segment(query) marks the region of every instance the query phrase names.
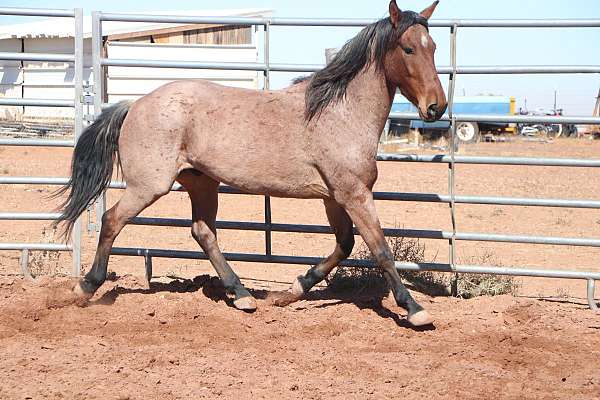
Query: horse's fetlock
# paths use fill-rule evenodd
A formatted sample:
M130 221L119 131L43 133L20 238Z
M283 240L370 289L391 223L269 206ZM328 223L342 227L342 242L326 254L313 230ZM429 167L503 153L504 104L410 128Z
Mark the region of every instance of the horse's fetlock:
M86 293L95 293L99 287L103 284L103 281L101 281L95 277L91 276L86 276L81 280L79 284L82 290Z
M315 266L314 266L308 270L304 276L300 276L297 278L302 288L305 293L309 291L313 287L324 279L326 275L322 272Z

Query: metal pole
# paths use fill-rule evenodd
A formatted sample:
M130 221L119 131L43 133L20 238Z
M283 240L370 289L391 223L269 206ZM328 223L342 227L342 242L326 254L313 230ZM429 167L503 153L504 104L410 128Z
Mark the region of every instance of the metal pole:
M272 254L272 237L271 226L272 222L271 213L271 202L269 196L264 196L265 222L266 227L265 232L265 253L269 258ZM266 21L264 28L264 62L266 66L264 73L264 90L269 90L270 82L270 57L269 53L270 41L270 22Z
M20 264L21 272L26 280L32 280L34 279L29 268L29 249L22 249L21 251Z
M53 9L31 8L24 8L2 7L0 10L0 15L30 16L41 17L39 16L52 17L74 17L74 11L67 9Z
M147 249L144 255L145 267L145 278L149 287L153 274L152 256L150 255L148 250Z
M94 113L95 117L99 116L102 111L102 106L105 88L104 89L103 74L103 67L101 63L103 45L102 28L102 22L100 18L100 12L94 11L92 14L92 54L93 58L94 94ZM106 209L106 201L105 192L103 192L96 201L95 205L96 217L95 225L96 233L96 241L99 241L101 227L102 221L102 217Z
M83 131L84 108L83 87L83 66L84 62L83 57L83 8L74 8L75 18L74 41L74 93L75 97L74 102L75 106L74 115L74 122L75 142L76 144ZM81 245L82 223L82 215L76 221L73 228L72 237L72 244L73 248L72 257L73 262L72 273L73 277L79 277L81 270Z
M449 263L453 269L456 263L456 227L455 204L455 146L456 120L453 114L453 107L456 76L456 43L457 25L451 26L450 37L450 59L452 71L449 77L448 102L448 112L451 122L449 146L450 148L450 161L448 165L449 169L448 180L448 187L450 199L449 203L452 227L452 235L449 241ZM458 275L455 271L451 284L451 293L454 297L458 295L458 289L457 285Z
M590 309L594 311L598 311L599 309L598 305L596 303L594 298L595 286L595 280L593 279L588 279L587 282L587 292L588 302Z

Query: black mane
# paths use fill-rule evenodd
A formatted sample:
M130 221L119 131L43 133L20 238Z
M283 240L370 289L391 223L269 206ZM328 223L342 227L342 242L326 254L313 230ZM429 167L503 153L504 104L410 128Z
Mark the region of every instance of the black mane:
M294 85L304 82L312 78L312 75L301 75L303 76L299 76L292 79L291 84Z
M339 101L345 96L348 85L363 69L375 62L378 69L382 69L386 53L393 48L402 34L412 25L419 24L428 28L427 19L412 11L403 11L397 29L393 28L389 18L382 19L366 27L344 45L326 67L310 76L310 80L305 95L305 119L309 121L316 116L320 115L325 108L333 101ZM303 77L300 82L307 79Z

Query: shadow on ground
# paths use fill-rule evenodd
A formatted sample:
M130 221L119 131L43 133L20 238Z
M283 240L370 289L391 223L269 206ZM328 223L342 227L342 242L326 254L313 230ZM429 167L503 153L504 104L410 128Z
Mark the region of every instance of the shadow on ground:
M102 294L97 300L90 301L88 305L112 305L119 296L131 294L153 294L165 292L172 293L191 293L201 291L208 298L216 302L224 301L230 307L234 307L232 298L228 296L219 278L208 275L201 275L191 279L175 278L168 282L151 282L148 288L130 288L119 285L119 278L115 279L116 285L111 289ZM407 320L389 309L383 304L383 300L388 296L389 291L386 287L367 291L363 290L359 292L347 291L338 292L328 288L324 288L311 291L302 299L308 301L333 301L315 306L317 308L324 308L344 304L353 304L360 309L370 309L382 318L390 318L400 327L413 329L421 331L435 329L434 326L415 328L410 325ZM251 289L247 289L256 299L265 300L287 292Z

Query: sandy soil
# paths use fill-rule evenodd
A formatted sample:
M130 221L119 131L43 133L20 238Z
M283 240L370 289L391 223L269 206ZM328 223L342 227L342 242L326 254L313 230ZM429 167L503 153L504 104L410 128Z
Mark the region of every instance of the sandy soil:
M143 279L143 261L137 257L113 257L108 268L116 273L115 281L107 283L89 307L72 306L68 290L72 283L66 278L42 278L35 284L18 279L18 252L1 252L0 257L0 363L0 398L217 398L394 398L600 398L600 381L597 375L600 338L600 316L586 309L584 282L524 278L518 295L467 300L416 295L436 317L436 329L422 332L408 329L401 311L386 297L338 295L321 286L309 299L282 310L259 300L259 312L248 315L231 308L213 279L213 269L204 261L157 259L154 263L156 281L148 288ZM581 199L600 198L600 177L593 169L459 165L458 194ZM458 205L458 225L460 231L579 237L597 237L600 211L590 210ZM598 248L459 242L459 257L462 262L485 261L493 265L565 268L597 271ZM447 193L447 166L381 162L377 191ZM15 176L67 176L70 159L69 149L0 148L0 174ZM559 140L552 143L519 142L478 144L461 150L467 155L507 155L598 158L600 143L581 140ZM451 229L447 204L381 202L377 204L383 226L428 229ZM287 288L293 278L308 267L239 263L234 267L260 300L270 292ZM115 245L197 250L187 228L126 227ZM0 186L0 211L51 211L57 203L46 199L53 187ZM273 253L324 256L335 246L330 235L273 234ZM272 199L274 222L327 224L321 203L317 201ZM221 195L220 220L262 221L262 197ZM42 234L48 222L0 222L0 242L35 242L53 239ZM263 252L264 238L259 232L220 231L221 249L230 252ZM189 201L184 193L171 193L146 211L144 215L189 218ZM71 260L67 253L57 258L33 252L31 269L41 274L70 272ZM427 260L447 261L447 242L425 241ZM87 268L94 254L94 237L84 236L83 263ZM109 204L118 199L119 191L109 192Z
M600 319L581 304L546 302L504 296L463 301L451 298L429 298L417 295L438 318L434 330L416 331L409 328L389 297L338 297L326 291L316 291L309 300L284 309L269 306L261 299L256 314L243 314L225 303L217 285L206 275L195 279L153 283L148 290L134 277L126 276L106 285L89 307L66 306L70 282L57 279L33 285L14 278L2 280L0 306L0 342L2 347L0 397L4 399L73 398L99 399L268 398L326 398L377 399L391 398L538 399L599 399ZM265 297L265 291L255 291L256 297Z

